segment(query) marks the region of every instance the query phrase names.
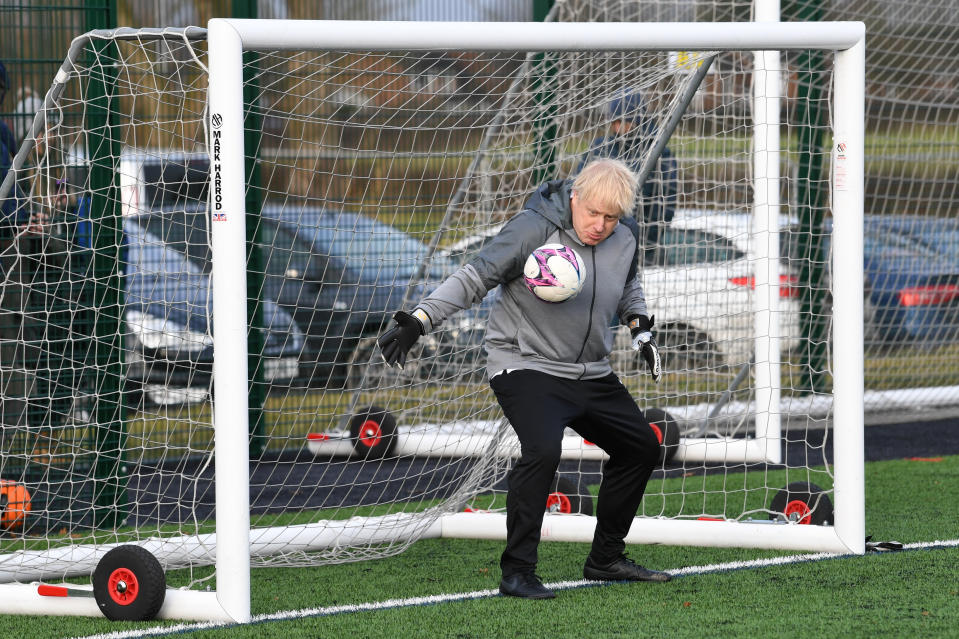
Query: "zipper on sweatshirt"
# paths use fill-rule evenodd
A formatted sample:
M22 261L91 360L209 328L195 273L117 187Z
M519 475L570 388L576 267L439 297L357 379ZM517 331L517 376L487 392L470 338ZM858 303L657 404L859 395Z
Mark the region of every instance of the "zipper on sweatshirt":
M592 276L592 291L589 309L589 318L583 342L579 353L576 359L577 363L581 359L585 351L591 331L596 294L596 285L595 250L595 246L590 246L591 265L590 269ZM582 363L583 371L580 376L580 380L586 373L586 364Z

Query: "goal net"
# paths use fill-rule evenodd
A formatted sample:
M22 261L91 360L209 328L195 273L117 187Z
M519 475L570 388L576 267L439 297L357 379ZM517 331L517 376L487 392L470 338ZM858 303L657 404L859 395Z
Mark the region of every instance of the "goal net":
M856 25L770 25L766 35L743 24L742 41L722 33L730 25L477 25L443 30L411 23L398 35L377 27L365 46L344 36L371 28L371 23L214 22L206 29L96 31L76 40L0 193L17 207L2 242L2 417L0 581L24 584L90 573L107 549L130 542L146 548L196 592L254 566L305 566L388 556L427 536L501 536L504 481L519 447L488 388L482 344L491 299L454 317L418 343L403 370L385 368L374 343L396 310L407 309L471 258L543 181L573 176L589 157L621 153L645 181L632 213L644 223L641 275L664 355L664 379L652 384L621 325L615 328L614 366L664 443L662 466L654 475L630 540L709 545L861 550L861 335L825 357L827 386L805 385L802 322L818 324L824 349L834 328L855 338L861 312L861 267L829 263L829 238L861 243L861 97L835 74L856 72L855 53L838 53L857 43ZM554 537L588 540L604 453L570 433L547 509L571 527ZM820 216L843 211L830 235L811 230L799 202ZM785 156L801 152L820 172L781 171ZM825 437L824 421L840 414L848 421L842 435ZM162 614L185 617L221 614L185 606ZM246 618L243 604L220 601L228 618ZM573 46L559 26L574 26L586 39ZM540 39L535 47L517 35L530 27ZM816 90L795 90L798 74ZM217 23L221 45L207 50Z

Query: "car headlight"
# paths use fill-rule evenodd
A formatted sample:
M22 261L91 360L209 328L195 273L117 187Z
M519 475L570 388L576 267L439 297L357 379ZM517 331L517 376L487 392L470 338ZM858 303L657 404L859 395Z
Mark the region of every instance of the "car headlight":
M184 352L198 352L213 345L213 337L207 334L192 330L174 321L135 311L127 311L125 317L128 328L141 345L145 348L153 350L172 350Z

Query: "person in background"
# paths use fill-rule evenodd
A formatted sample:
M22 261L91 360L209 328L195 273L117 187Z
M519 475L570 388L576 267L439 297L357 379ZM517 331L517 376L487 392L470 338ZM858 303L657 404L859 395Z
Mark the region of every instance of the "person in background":
M643 96L638 89L627 89L619 92L605 107L605 114L609 119L609 129L607 135L595 139L581 161L580 169L592 160L601 157L620 159L635 172L639 172L646 156L657 138L658 131L654 119L648 114ZM640 202L636 210L631 213L643 226L645 238L645 264L655 264L657 246L662 227L668 225L674 217L678 192L678 163L667 145L642 186Z
M16 93L16 104L13 111L13 132L18 144L29 134L33 123L35 114L39 112L43 107L43 100L35 94L30 87L20 87Z
M6 122L0 119L0 185L11 169L17 147L17 142L15 136ZM9 195L0 202L0 225L3 229L2 234L4 239L8 240L12 238L12 232L18 226L16 216L18 205L16 194L16 187L14 187ZM0 111L3 111L2 106L9 88L9 77L4 64L0 60Z
M36 235L49 233L51 221L76 207L76 198L69 195L63 149L58 137L59 114L51 109L44 117L46 125L34 142L28 162L32 167L27 166L0 205L0 223L4 228L3 235L9 240L16 234L23 231ZM12 167L14 157L23 139L14 134L6 122L0 120L0 184ZM5 65L0 61L0 111L10 87L9 77ZM42 101L26 104L22 98L17 107L18 116L25 108L42 107ZM35 113L28 113L31 122ZM27 88L27 94L33 95Z
M54 431L66 421L82 375L77 374L78 367L65 365L64 360L80 350L78 346L93 326L93 318L86 318L79 274L85 272L87 256L74 250L76 197L69 192L63 139L60 133L60 117L58 111L51 110L44 114L46 126L39 132L10 192L0 203L0 267L3 277L0 287L0 352L4 365L30 371L30 375L16 375L5 385L0 417L4 425L30 428L36 454L53 451L58 439ZM6 123L0 123L0 181L12 170L12 162L19 145ZM0 62L0 105L9 87L9 79L4 66Z
M59 135L60 118L56 111L51 110L44 115L45 125L34 141L31 156L33 160L33 168L27 181L28 207L29 218L27 230L34 233L49 233L56 230L63 234L65 229L52 226L64 222L67 215L76 209L76 197L69 188L65 154L62 140Z

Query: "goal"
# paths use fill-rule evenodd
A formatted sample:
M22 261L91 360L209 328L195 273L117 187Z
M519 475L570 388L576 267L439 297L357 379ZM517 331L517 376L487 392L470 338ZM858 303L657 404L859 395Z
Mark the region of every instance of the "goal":
M150 599L162 617L248 621L251 567L314 565L386 557L427 536L504 538L503 480L518 447L484 380L482 344L488 301L451 319L419 344L402 372L383 368L373 344L395 310L408 307L474 254L542 181L575 173L585 156L610 152L613 121L631 121L637 153L632 160L645 185L634 212L669 211L644 242L643 284L663 342L665 375L657 386L646 377L620 326L611 359L664 443L664 455L627 542L864 552L862 290L864 29L861 23L401 23L215 20L205 29L124 29L86 34L75 41L0 192L18 203L18 223L3 247L3 396L0 612L99 615L130 595L122 575L139 576L145 593L155 576L150 557L187 586ZM590 541L593 494L605 456L588 442L569 436L544 527L544 540ZM815 288L821 320L831 325L828 389L795 384L796 295ZM827 262L822 229L803 230L789 209L814 187L844 258ZM782 159L815 130L828 141L811 151L826 170L817 182L781 169ZM800 277L802 260L818 260L829 276L811 284ZM110 576L89 586L64 579L93 573L99 564ZM817 91L795 92L795 73L807 74ZM137 546L121 561L109 551ZM813 65L811 52L832 63Z

